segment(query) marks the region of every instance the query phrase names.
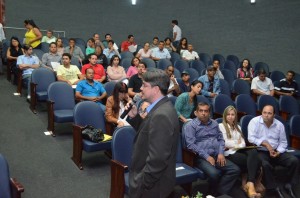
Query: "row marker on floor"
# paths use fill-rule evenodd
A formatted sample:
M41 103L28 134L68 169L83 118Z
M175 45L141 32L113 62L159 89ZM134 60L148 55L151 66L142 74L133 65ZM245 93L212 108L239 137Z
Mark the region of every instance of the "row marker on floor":
M52 134L48 131L44 132L45 135L50 135Z

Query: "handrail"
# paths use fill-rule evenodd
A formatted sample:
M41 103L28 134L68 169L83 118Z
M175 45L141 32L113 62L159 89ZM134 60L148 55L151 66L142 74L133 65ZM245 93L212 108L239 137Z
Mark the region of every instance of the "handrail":
M7 29L23 30L28 30L26 28L12 27L5 26L2 28ZM65 31L55 30L53 30L54 33L58 33L59 36L61 32L62 33L64 38L66 34L66 32ZM38 29L42 32L46 32L49 30L42 29Z

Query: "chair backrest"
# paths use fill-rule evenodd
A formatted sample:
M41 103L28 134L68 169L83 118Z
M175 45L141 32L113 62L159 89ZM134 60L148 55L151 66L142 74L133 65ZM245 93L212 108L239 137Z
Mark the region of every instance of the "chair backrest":
M98 129L102 129L104 133L105 132L106 132L105 126L105 122L104 113L102 109L97 103L90 101L84 101L77 103L75 107L74 108L74 124L78 125L79 126L83 126L90 125Z
M224 69L228 69L228 70L232 71L232 72L236 78L236 76L237 68L234 62L229 60L226 60L224 64Z
M210 104L209 100L204 96L202 95L197 95L197 103L204 102Z
M250 85L247 81L241 79L237 79L233 81L232 86L232 91L237 94L246 94L250 95L251 94L251 90Z
M182 136L179 135L177 144L176 159L176 163L181 163L183 162L182 147Z
M106 82L104 85L104 90L105 88L108 97L112 95L114 88L117 82L113 81L109 81L111 82Z
M280 111L288 112L289 114L289 118L294 115L299 115L299 105L296 99L292 96L282 95L281 97L280 95L279 103L279 107Z
M174 74L175 78L181 78L181 73L178 69L174 68Z
M212 57L212 61L217 59L218 61L219 59L220 64L220 68L223 68L225 61L225 59L223 55L219 54L214 54Z
M132 58L126 57L128 58L125 58L121 59L121 61L120 65L124 67L125 71L126 70L133 64L131 64Z
M229 85L227 81L223 79L219 79L220 83L220 87L221 93L229 96L230 98L231 96L231 90Z
M181 58L179 54L175 52L171 52L170 55L171 55L171 59L169 60L172 62L173 66L176 61L181 59Z
M244 112L248 115L251 115L256 116L256 112L257 108L256 104L251 96L246 94L240 94L235 98L235 102L236 108L238 112Z
M152 59L148 58L144 58L140 61L146 63L147 64L147 68L156 68L156 64Z
M167 69L168 66L173 65L171 61L168 59L160 59L157 63L157 68L160 69L164 70Z
M188 68L184 70L187 71L189 73L190 77L190 83L195 80L199 78L200 76L198 72L198 71L193 68Z
M33 49L33 55L37 56L41 62L42 59L42 55L43 56L45 52L40 49Z
M135 139L136 131L130 126L125 126L123 127L117 128L114 132L111 146L112 150L112 159L116 160L129 167L131 163L131 159L133 147L134 137Z
M181 72L182 72L188 68L189 68L189 65L187 61L181 59L176 61L175 60L174 67L180 71Z
M79 69L81 72L82 65L81 67L81 63L80 63L78 58L73 56L72 56L70 65L71 64L72 65L76 65Z
M75 102L74 91L70 85L64 82L54 82L50 84L47 91L48 93L48 100L55 102L54 105L54 110L69 110L74 108L75 104Z
M126 51L124 52L122 52L120 53L121 59L127 58L131 58L131 60L134 56L132 52Z
M271 78L272 82L277 81L279 81L285 78L285 76L283 72L275 70L276 71L272 71L270 75L270 80Z
M202 71L206 69L205 64L200 60L193 60L191 61L190 62L190 68L192 68L198 71L199 75L201 75Z
M235 62L233 63L237 66L235 67L238 68L240 64L239 58L235 55L228 55L226 59L227 60L231 60L229 61Z
M37 85L36 90L37 92L42 91L47 91L48 88L50 84L56 81L55 74L52 70L45 68L40 68L33 70L31 77L31 82L36 83Z
M221 123L223 122L223 118L216 118L215 121L220 124Z
M284 125L285 129L286 137L288 144L289 147L290 145L290 127L288 123L280 116L279 115L275 115L275 119L277 119L279 121Z
M0 187L0 197L3 198L11 198L10 180L9 169L8 164L5 158L0 154Z
M295 135L300 137L300 115L296 115L292 116L289 123L290 129L290 134Z
M254 70L256 74L259 70L263 69L266 73L267 78L269 75L269 68L268 64L267 64L263 62L257 62L254 67Z
M207 66L206 67L210 65L211 63L212 65L212 60L209 54L205 53L199 53L200 60L204 62L203 63Z
M243 135L245 139L248 139L248 126L249 122L256 116L250 115L244 115L240 120L240 124Z
M229 105L235 106L234 102L232 101L230 97L224 94L218 94L215 98L215 100L213 102L213 112L216 113L220 114L222 115L226 107L231 106Z
M268 95L261 95L260 97L259 95L257 102L258 110L261 111L262 111L263 107L267 105L271 105L273 106L275 110L275 114L279 115L279 104L276 98L272 96Z
M48 53L49 51L49 43L45 42L41 42L41 49L44 53Z
M176 101L177 97L175 96L171 96L169 97L168 97L171 102L172 102L173 106L175 106Z
M75 42L77 46L80 45L86 46L87 43L84 39L80 38L75 38ZM85 51L82 52L85 53Z
M221 71L223 75L225 80L227 81L230 86L231 87L234 80L235 80L235 76L233 72L230 70L226 69L222 69Z

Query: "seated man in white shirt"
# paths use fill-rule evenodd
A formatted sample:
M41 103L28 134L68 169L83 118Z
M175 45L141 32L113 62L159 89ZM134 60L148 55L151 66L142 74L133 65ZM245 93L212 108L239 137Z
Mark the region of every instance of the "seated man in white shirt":
M56 42L56 38L57 39L54 35L53 37L53 31L51 30L47 30L46 36L44 36L42 37L42 41L40 42L45 42L51 44L49 43Z
M192 44L188 44L188 50L185 50L182 55L182 59L189 61L194 60L199 60L199 56L197 52L193 51L193 47Z
M267 77L266 76L266 72L263 70L259 70L258 75L257 77L253 78L251 85L251 90L252 90L254 94L259 95L267 95L274 96L274 86L271 79Z
M291 197L296 198L296 197L292 189L298 182L298 165L299 163L297 158L293 155L287 152L287 141L286 137L285 128L283 124L279 120L275 119L275 114L274 107L270 105L266 105L262 111L262 115L254 118L249 122L248 129L248 140L249 142L262 147L258 149L258 153L262 163L264 183L268 194L276 195L276 197L282 198L284 197L281 191L275 181L273 174L273 165L280 165L286 167L286 176L287 181L284 186L285 190L288 192Z
M171 65L167 67L166 72L167 74L170 78L170 84L168 90L168 95L167 95L168 97L173 96L178 96L180 93L180 88L178 83L174 75L174 66Z
M151 56L154 61L159 61L161 59L170 59L171 57L171 56L168 50L164 48L164 41L160 41L158 47L159 48L155 48L152 50L152 54Z

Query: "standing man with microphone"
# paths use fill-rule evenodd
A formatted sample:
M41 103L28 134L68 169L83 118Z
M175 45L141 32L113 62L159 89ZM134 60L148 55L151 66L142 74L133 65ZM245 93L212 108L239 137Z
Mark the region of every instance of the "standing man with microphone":
M133 198L137 198L141 197L146 198L154 198L152 197L163 198L168 197L172 192L175 185L175 181L176 175L175 171L177 145L179 136L179 125L176 111L167 96L168 88L170 83L170 79L165 71L157 69L145 72L143 75L143 83L141 89L141 98L151 104L146 109L147 116L143 118L137 113L137 109L134 105L128 115L129 117L128 122L136 129L137 133L135 137L129 177L129 197Z

